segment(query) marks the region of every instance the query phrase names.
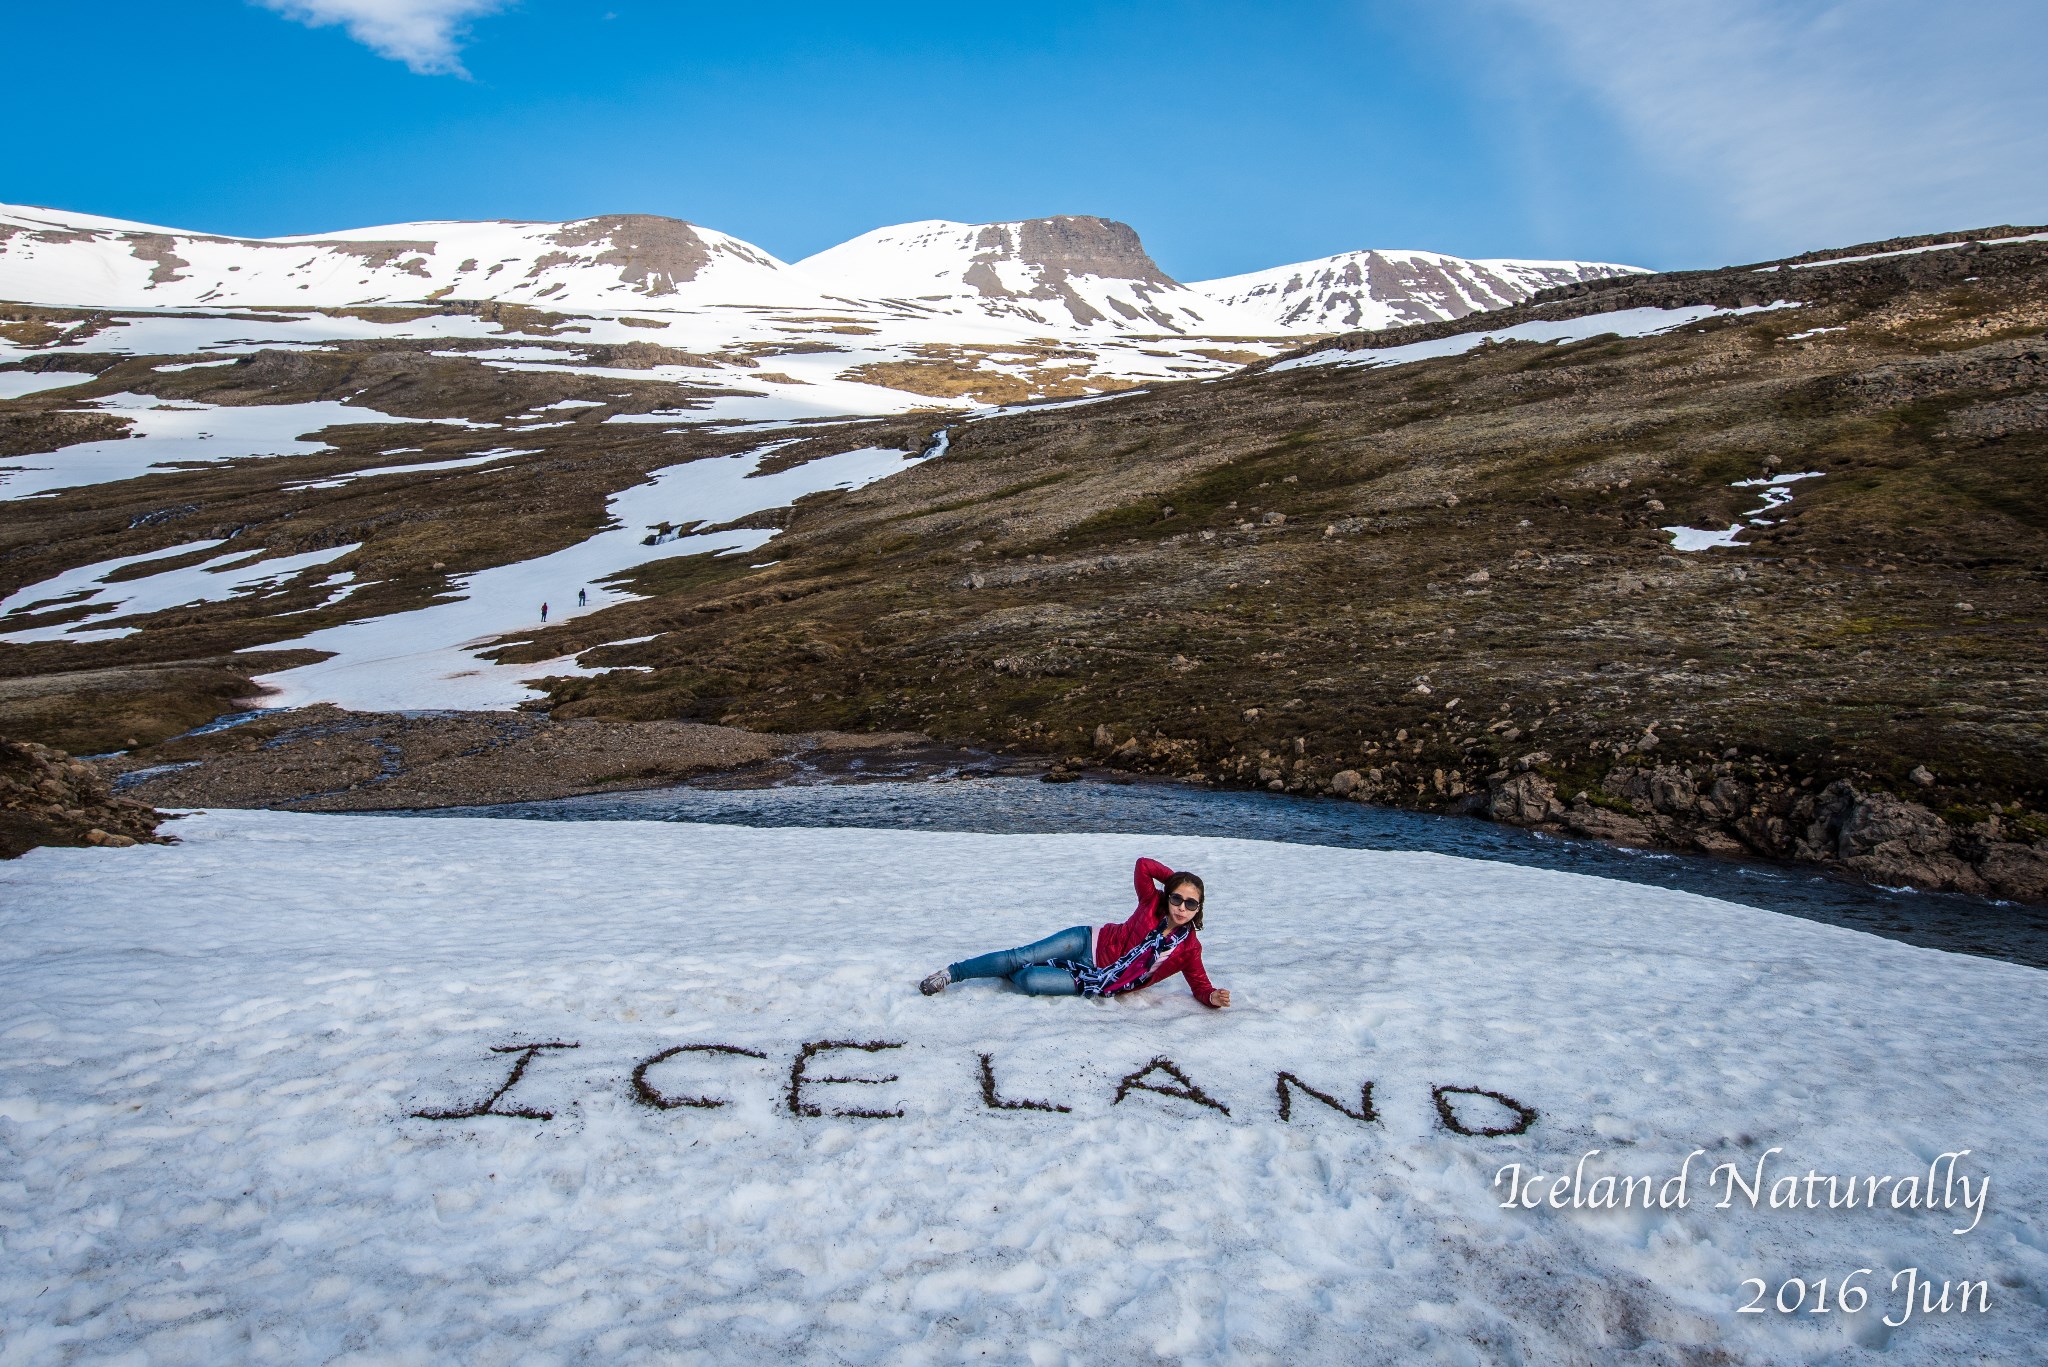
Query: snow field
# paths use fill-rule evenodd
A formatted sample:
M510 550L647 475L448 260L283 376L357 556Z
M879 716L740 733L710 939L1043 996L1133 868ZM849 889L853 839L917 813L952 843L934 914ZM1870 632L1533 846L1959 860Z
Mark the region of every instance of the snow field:
M62 489L134 478L170 464L204 464L249 457L319 454L334 448L304 435L341 425L443 423L467 427L483 426L460 419L419 419L390 415L362 406L329 401L271 405L226 406L167 400L146 394L120 393L86 401L90 407L116 414L130 422L127 436L75 444L51 453L17 457L0 466L0 500L18 499Z
M40 392L90 383L97 379L93 374L61 371L31 372L27 371L0 370L0 400L9 400Z
M254 590L276 590L302 573L353 553L362 543L353 543L285 556L267 557L261 547L242 547L197 563L131 579L109 580L116 571L157 560L170 560L226 543L214 538L68 570L0 600L0 629L12 618L60 609L93 608L83 620L0 632L0 641L16 643L57 640L84 641L116 639L134 634L139 628L108 626L111 620L207 602L224 601Z
M778 441L730 456L701 459L655 471L647 482L613 495L607 503L612 525L577 544L541 556L459 577L451 585L457 597L419 609L342 624L260 649L310 649L334 652L324 661L262 677L259 682L279 692L265 700L270 706L293 707L325 702L364 712L432 707L503 711L540 694L525 681L549 676L598 673L569 656L523 665L491 664L482 654L541 626L540 605L549 604L548 623L559 623L634 597L601 581L640 565L679 555L753 552L774 537L773 528L665 535L655 529L665 521L675 530L699 523L716 526L823 490L857 488L930 457L870 446L828 456L770 474L757 473L762 460L789 442ZM588 590L588 605L576 605L578 589Z
M2013 965L1930 952L1680 893L1432 855L1135 836L1005 836L226 813L189 817L174 848L34 851L0 879L0 1363L133 1362L1458 1362L2024 1362L2045 1331L2041 1125L2048 977ZM1209 879L1207 962L1240 1005L1209 1012L1175 980L1112 1003L1028 998L986 982L920 998L911 982L944 960L1129 912L1131 860L1146 852ZM1982 1225L1961 1237L1952 1211L1714 1210L1697 1165L1689 1210L1502 1210L1493 1175L1509 1161L1559 1174L1592 1148L1619 1173L1671 1174L1691 1149L1747 1165L1773 1144L1786 1170L1906 1174L1957 1148L1994 1184ZM1881 1327L1878 1315L1737 1315L1745 1277L1834 1276L1866 1266L1990 1280L1992 1311ZM1459 1136L1434 1117L1432 1086L1495 1088L1541 1113L1520 1136ZM809 1075L899 1079L806 1087L819 1110L902 1110L900 1119L792 1115L788 1079L805 1043L899 1043L900 1049L816 1053ZM1365 1124L1301 1095L1279 1121L1273 1079L1282 1068L1352 1106L1368 1079L1380 1120ZM1231 1113L1117 1082L1163 1055ZM645 1071L656 1093L729 1102L659 1109L635 1099L635 1066L687 1043L762 1053L679 1053ZM434 1121L414 1112L475 1109L530 1043L577 1044L538 1053L490 1115ZM989 1109L980 1092L979 1056L991 1055L1001 1096L1059 1102L1069 1113Z

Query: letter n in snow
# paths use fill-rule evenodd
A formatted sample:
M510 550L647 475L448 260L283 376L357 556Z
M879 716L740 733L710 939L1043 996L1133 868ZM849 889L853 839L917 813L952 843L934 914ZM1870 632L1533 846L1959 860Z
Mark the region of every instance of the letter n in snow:
M1373 1083L1368 1081L1362 1085L1358 1110L1352 1110L1333 1097L1304 1083L1292 1072L1282 1071L1277 1074L1278 1118L1283 1122L1292 1120L1292 1089L1297 1089L1328 1107L1362 1123L1371 1123L1379 1120L1372 1098Z

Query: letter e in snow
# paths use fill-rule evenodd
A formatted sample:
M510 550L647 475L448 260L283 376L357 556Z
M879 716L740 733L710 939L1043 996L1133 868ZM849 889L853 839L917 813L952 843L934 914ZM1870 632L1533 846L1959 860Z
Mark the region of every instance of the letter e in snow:
M806 1086L837 1084L879 1085L898 1081L896 1074L879 1077L807 1077L807 1066L815 1055L828 1051L849 1050L876 1052L902 1048L902 1042L812 1041L802 1046L791 1068L787 1099L791 1113L796 1116L817 1117L828 1115L840 1118L902 1118L903 1110L878 1111L854 1109L826 1112L819 1106L804 1099L803 1092Z

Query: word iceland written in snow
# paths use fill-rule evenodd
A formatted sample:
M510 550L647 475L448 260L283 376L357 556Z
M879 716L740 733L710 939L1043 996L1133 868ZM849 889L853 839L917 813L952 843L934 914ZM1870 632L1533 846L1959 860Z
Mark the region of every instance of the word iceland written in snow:
M789 1116L810 1118L901 1119L907 1114L902 1108L826 1107L818 1088L847 1085L887 1085L902 1080L896 1075L826 1075L811 1071L821 1055L851 1051L879 1053L905 1048L904 1041L815 1040L802 1043L791 1062L780 1099ZM1482 1087L1432 1085L1431 1097L1440 1125L1451 1133L1471 1137L1499 1137L1524 1134L1538 1120L1537 1110L1500 1092ZM482 1100L445 1107L425 1107L408 1112L408 1118L444 1121L494 1117L549 1121L555 1113L507 1101L538 1056L581 1047L579 1042L545 1041L491 1046L492 1053L512 1056L511 1066L496 1089ZM630 1089L635 1101L654 1110L717 1109L733 1104L728 1098L683 1094L666 1090L653 1071L688 1054L768 1060L766 1051L719 1042L672 1045L639 1060L631 1072ZM1186 1101L1230 1117L1231 1107L1201 1087L1181 1066L1165 1056L1158 1056L1118 1080L1110 1105L1122 1104L1132 1093L1145 1092ZM1365 1125L1379 1122L1372 1081L1362 1083L1355 1107L1281 1069L1273 1080L1277 1119L1291 1122L1297 1097L1305 1097ZM979 1094L985 1110L1071 1114L1073 1106L1053 1101L1005 1098L998 1087L994 1055L978 1053ZM1469 1111L1483 1106L1501 1123L1486 1124Z

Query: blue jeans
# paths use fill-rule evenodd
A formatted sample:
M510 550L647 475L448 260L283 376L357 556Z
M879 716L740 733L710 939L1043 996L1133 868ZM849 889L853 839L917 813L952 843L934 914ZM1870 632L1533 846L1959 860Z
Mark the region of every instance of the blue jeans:
M1067 970L1051 966L1054 960L1073 961L1092 966L1092 928L1084 925L1072 927L1029 945L988 953L948 966L953 981L995 977L1007 978L1021 990L1032 995L1078 995L1078 990Z

